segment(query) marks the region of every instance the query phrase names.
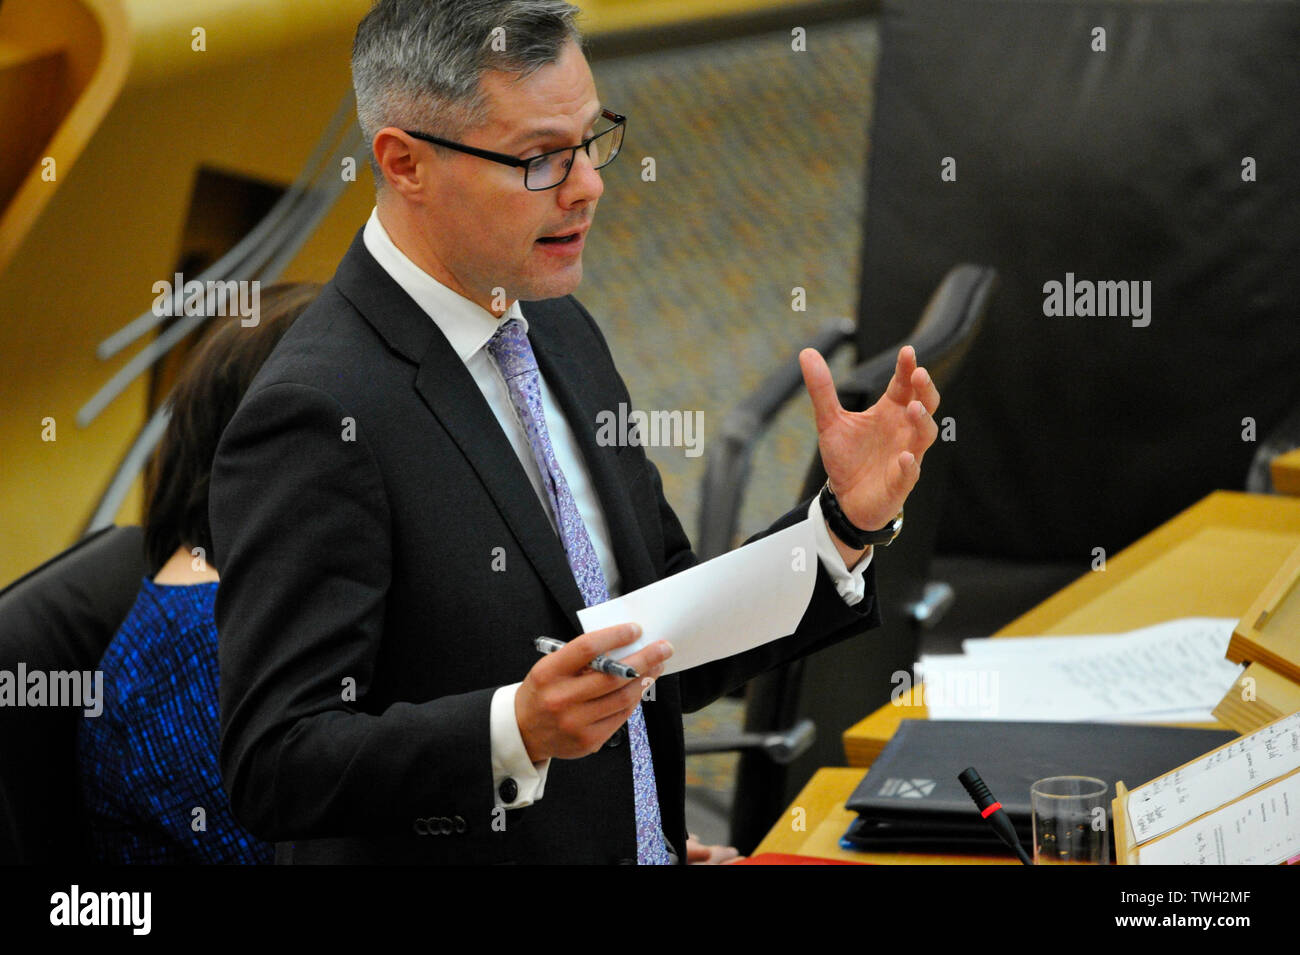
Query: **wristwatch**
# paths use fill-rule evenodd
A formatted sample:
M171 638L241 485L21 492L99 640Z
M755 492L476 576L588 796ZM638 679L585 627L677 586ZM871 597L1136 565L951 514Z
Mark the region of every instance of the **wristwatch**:
M823 515L833 533L848 546L854 549L860 549L875 545L888 546L898 535L903 525L903 513L902 509L885 527L872 531L864 530L853 525L844 514L827 480L820 493L820 502Z

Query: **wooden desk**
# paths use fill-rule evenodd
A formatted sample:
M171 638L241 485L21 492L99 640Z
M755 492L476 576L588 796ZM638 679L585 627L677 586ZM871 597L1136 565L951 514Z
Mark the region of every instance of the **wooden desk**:
M1109 559L1103 571L1090 572L1002 629L994 636L1007 637L1033 635L1122 632L1182 616L1240 617L1300 541L1300 498L1216 491ZM843 733L848 765L869 767L905 718L927 718L927 709L907 693L896 705L888 703ZM1198 725L1222 729L1218 722Z

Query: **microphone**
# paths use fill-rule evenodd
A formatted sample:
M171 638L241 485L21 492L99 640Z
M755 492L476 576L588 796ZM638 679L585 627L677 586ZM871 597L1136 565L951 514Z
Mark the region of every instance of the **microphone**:
M1022 863L1026 865L1033 865L1033 861L1020 843L1014 827L1008 816L975 769L970 766L957 776L959 780L1000 839L1015 852Z

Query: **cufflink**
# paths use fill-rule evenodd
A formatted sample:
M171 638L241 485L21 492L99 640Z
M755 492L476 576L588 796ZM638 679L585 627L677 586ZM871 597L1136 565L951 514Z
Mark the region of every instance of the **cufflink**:
M503 802L508 803L512 803L517 799L519 791L517 782L512 778L508 777L499 783L498 794Z

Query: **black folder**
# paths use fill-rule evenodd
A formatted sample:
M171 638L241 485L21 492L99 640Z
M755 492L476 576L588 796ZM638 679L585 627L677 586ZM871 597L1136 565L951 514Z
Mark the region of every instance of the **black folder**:
M973 765L1008 814L1027 849L1031 839L1030 786L1039 779L1059 775L1093 776L1108 782L1107 813L1117 780L1131 787L1145 783L1238 737L1236 732L1125 724L923 720L905 719L845 805L860 815L842 839L844 848L891 852L1008 853L957 779L959 773Z

